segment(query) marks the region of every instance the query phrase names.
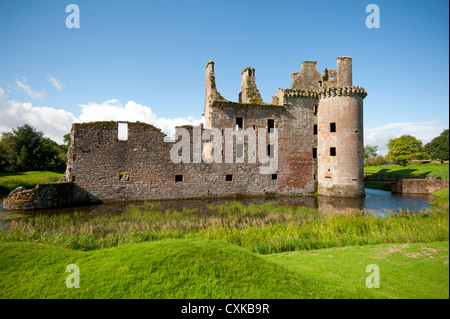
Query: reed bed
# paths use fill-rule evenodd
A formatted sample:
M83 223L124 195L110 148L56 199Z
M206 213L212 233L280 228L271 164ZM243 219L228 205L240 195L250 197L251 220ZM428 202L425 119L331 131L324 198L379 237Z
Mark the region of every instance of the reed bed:
M389 242L427 242L449 240L448 209L434 209L418 212L395 212L385 211L382 218L375 212L349 209L342 211L325 211L304 207L281 206L274 203L247 206L237 202L231 202L224 205L208 205L208 212L201 212L196 209L170 210L163 211L158 203L148 202L143 205L130 205L123 214L95 216L79 213L55 215L38 215L7 221L0 233L0 241L25 241L51 244L56 246L78 250L93 250L140 242L174 238L204 238L220 240L248 248L254 252L264 254L298 250L305 250L354 245L375 244Z

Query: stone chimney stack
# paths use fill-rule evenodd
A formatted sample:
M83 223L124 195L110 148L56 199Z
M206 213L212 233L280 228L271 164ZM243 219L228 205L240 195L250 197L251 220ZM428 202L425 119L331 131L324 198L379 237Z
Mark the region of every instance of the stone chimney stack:
M248 67L241 72L242 77L241 78L241 91L239 94L239 102L241 103L260 104L264 103L261 96L259 91L256 86L255 79L255 68Z
M210 110L211 106L214 101L228 101L224 98L223 98L217 90L215 80L214 65L214 61L209 61L206 66L206 82L205 103L204 110L205 124L205 128L210 128L211 121Z
M340 87L352 86L352 58L347 56L342 56L337 58L337 86Z

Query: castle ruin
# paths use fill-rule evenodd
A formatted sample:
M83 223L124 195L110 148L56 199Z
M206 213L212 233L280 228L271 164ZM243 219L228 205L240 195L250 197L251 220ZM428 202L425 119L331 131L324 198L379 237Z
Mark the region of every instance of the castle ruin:
M166 135L153 125L137 122L104 122L76 123L72 126L65 181L72 185L71 196L66 205L103 201L197 198L218 196L285 194L312 194L317 191L320 195L342 197L360 197L365 195L363 179L363 100L367 94L364 88L352 85L352 58L343 56L337 58L337 69L318 72L316 61L303 61L299 72L293 73L290 88L278 90L270 103L264 102L255 83L255 69L248 67L242 71L241 88L237 102L231 102L222 97L215 84L214 62L210 61L206 66L206 89L204 111L204 123L198 126L184 126L176 127L175 141L165 141ZM220 140L220 146L204 137L231 132L237 136L230 147L229 142ZM276 165L264 173L263 168L270 164L250 160L255 153L267 155L271 160L276 159ZM190 141L187 149L176 150L182 137ZM253 131L258 133L257 149L250 147ZM14 210L14 201L12 197L3 203ZM245 133L244 139L238 140L237 135L241 131ZM173 161L174 152L181 160Z
M218 196L276 194L303 194L314 193L317 182L317 193L322 195L351 197L364 196L363 171L363 102L366 92L363 88L352 85L352 59L348 57L337 57L337 70L325 69L322 75L317 69L317 61L302 61L300 72L292 73L292 82L289 89L278 89L270 104L264 102L256 86L254 68L247 68L242 71L241 89L238 102L231 102L222 97L215 84L214 64L211 60L206 66L206 89L204 111L205 123L197 127L189 126L177 127L176 132L183 128L189 132L192 142L196 133L202 135L210 129L226 130L265 129L268 144L273 130L277 129L277 168L269 174L262 174L260 168L265 164L248 162L249 148L247 142L233 148L235 162L208 163L194 159L196 146L191 143L188 161L174 163L170 157L171 149L179 139L174 142L164 142L165 134L151 125L142 123L100 122L73 124L65 179L74 183L94 200L127 200L185 198ZM208 152L211 142L202 140L200 152ZM121 124L126 131L127 140L120 140L118 134ZM267 153L274 152L267 143Z

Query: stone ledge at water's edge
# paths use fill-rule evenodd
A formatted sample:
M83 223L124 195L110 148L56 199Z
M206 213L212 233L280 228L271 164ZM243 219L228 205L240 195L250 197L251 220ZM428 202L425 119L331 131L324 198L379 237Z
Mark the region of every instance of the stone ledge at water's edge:
M438 190L444 189L449 187L449 181L447 180L434 179L430 180L424 179L404 179L399 182L391 184L391 190L393 193L414 194L430 194Z
M53 208L74 206L75 205L80 205L87 204L97 201L81 190L77 190L78 187L71 182L56 182L54 183L39 184L33 189L26 189L23 187L19 187L12 191L3 201L3 210L33 210Z

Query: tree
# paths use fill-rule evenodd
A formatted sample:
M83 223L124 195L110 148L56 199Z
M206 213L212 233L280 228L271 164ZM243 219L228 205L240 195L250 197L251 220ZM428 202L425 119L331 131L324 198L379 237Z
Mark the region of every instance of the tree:
M410 135L403 135L401 137L389 140L387 145L389 150L386 158L395 162L399 163L405 167L407 162L413 159L426 159L428 156L424 151L421 141L414 137Z
M6 133L2 133L0 141L0 150L2 154L0 158L1 169L4 171L16 172L34 170L63 170L65 166L65 150L55 142L48 138L43 138L43 132L38 131L28 124L26 124Z
M364 158L376 157L377 156L377 152L378 146L376 146L366 145L364 148Z
M4 146L4 144L0 139L0 172L4 172L6 171L7 163L6 155L6 150Z
M426 153L430 155L431 159L440 160L442 164L444 160L448 160L450 156L449 155L449 129L445 129L439 136L434 138L431 142L427 143L424 148L426 152Z

